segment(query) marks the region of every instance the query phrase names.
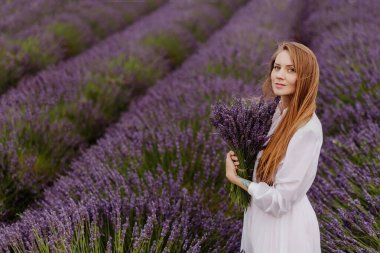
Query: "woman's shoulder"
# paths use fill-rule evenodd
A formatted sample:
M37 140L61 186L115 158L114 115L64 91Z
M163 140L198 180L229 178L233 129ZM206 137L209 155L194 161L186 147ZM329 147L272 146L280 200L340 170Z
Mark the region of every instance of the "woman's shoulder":
M304 136L306 134L310 136L314 136L318 139L323 140L323 130L322 125L319 118L316 114L315 111L309 121L297 130L295 134L296 135L300 136Z

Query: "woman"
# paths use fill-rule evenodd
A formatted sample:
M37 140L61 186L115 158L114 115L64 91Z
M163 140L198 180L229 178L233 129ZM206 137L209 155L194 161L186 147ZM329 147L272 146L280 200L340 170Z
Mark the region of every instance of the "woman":
M236 173L239 163L233 151L228 152L226 160L226 175L229 181L237 185L248 192L251 196L251 202L244 215L243 227L240 252L251 253L314 253L321 252L320 243L320 234L318 222L315 212L306 194L313 182L317 171L318 161L323 140L322 126L319 119L315 113L319 79L319 67L314 53L304 45L294 42L282 42L272 57L269 72L262 88L265 97L270 98L282 96L273 116L271 128L268 134L271 138L267 141L265 149L260 151L255 163L252 181L240 178Z

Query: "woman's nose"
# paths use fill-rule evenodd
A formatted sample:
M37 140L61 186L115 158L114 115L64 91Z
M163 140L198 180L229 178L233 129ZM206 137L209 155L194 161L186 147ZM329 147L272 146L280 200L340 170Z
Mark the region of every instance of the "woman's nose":
M282 79L284 78L284 70L280 69L278 72L277 70L276 77Z

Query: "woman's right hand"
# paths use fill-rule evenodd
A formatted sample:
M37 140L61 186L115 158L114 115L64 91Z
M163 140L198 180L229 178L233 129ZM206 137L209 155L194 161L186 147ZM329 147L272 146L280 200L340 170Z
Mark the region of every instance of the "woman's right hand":
M239 163L237 158L232 150L228 152L226 158L226 176L228 180L232 183L235 183L237 175L237 171Z
M235 167L237 170L239 163L237 156L233 153L235 152L231 151L230 151L231 158L234 162Z

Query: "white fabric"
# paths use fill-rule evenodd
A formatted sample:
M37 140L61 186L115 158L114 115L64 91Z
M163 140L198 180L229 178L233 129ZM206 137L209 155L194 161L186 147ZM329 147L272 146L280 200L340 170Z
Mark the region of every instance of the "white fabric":
M252 197L251 204L244 214L243 227L240 252L251 253L320 253L320 232L317 217L313 208L306 194L314 181L317 171L318 161L323 140L322 126L315 112L311 119L304 126L297 130L291 139L284 158L280 163L275 178L273 186L255 180L256 170L262 151L260 151L256 160L254 168L253 182L249 184L248 192ZM281 114L281 110L277 107L272 120L272 124L268 136L272 134L279 123L287 111L287 107Z

